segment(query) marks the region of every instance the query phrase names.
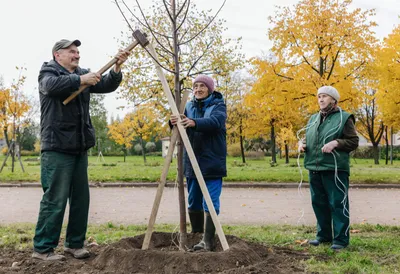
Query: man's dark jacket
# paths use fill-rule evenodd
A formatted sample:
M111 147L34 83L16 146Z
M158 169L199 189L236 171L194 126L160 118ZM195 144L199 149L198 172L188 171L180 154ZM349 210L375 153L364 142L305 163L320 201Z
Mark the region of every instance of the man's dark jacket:
M187 103L185 113L187 117L195 121L196 126L192 128L186 128L190 142L204 178L219 178L227 176L226 165L226 156L227 152L226 135L226 106L221 93L214 91L209 97L202 101L193 100ZM195 178L195 174L186 151L184 157L184 173L186 177Z
M107 75L103 76L99 83L86 89L65 106L62 102L70 95L80 87L80 76L87 73L89 71L78 67L72 74L55 61L52 60L43 64L38 77L39 83L40 102L41 112L41 151L55 151L73 154L78 154L87 150L95 145L95 132L90 119L89 110L90 93L108 93L116 90L122 80L122 73L116 73L112 70Z

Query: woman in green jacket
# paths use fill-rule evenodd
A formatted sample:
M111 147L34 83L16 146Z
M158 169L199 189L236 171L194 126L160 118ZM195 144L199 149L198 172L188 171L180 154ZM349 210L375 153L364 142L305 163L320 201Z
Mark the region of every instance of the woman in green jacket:
M316 239L308 241L312 246L317 246L321 243L331 243L331 249L338 250L349 246L349 228L350 224L348 192L350 171L349 158L349 153L357 148L359 139L355 127L355 119L353 115L346 112L337 106L340 96L337 90L331 86L324 86L318 89L318 103L320 107L320 111L316 114L312 115L306 127L306 137L305 144L300 144L300 150L305 152L305 158L304 162L305 168L309 170L309 180L312 204L317 221L317 232Z

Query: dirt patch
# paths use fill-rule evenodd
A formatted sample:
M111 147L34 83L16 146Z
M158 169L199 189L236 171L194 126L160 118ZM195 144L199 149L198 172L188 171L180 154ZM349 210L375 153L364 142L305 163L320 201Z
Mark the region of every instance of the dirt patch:
M91 257L84 260L78 260L68 256L66 261L56 262L44 262L30 257L32 251L26 250L22 251L5 249L0 249L0 273L73 273L77 274L106 273L196 273L222 273L226 274L259 273L304 273L304 269L300 266L300 261L310 257L307 253L294 251L289 249L273 248L259 244L248 242L234 236L227 235L227 239L230 249L224 252L218 240L216 252L183 252L178 250L176 234L166 233L154 233L149 250L140 250L145 235L140 235L133 238L126 238L110 245L90 247ZM192 246L200 240L201 234L188 234L188 246Z

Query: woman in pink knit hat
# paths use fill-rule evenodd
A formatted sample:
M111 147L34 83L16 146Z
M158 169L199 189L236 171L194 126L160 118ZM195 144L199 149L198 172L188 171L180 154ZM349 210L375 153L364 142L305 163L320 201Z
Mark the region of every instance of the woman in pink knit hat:
M193 99L187 103L185 110L185 115L181 115L181 124L187 129L187 133L199 165L216 212L219 214L220 210L220 198L222 187L222 178L227 176L226 167L226 156L227 152L226 145L226 106L224 102L222 94L214 90L214 80L210 77L206 75L198 75L193 82ZM188 210L192 229L192 233L204 233L202 241L193 247L194 250L205 250L212 251L214 248L215 228L210 214L186 151L184 157L184 173L187 182L188 196ZM173 115L170 120L173 125L177 125L178 117ZM204 211L206 217L204 226Z

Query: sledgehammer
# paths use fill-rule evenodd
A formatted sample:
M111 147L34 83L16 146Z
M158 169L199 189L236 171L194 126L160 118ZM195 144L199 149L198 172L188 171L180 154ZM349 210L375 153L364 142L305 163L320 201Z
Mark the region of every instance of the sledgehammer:
M130 51L134 48L139 44L143 47L147 46L149 43L145 33L143 33L139 30L135 30L133 33L133 36L136 40L125 48L125 51ZM63 101L63 104L66 105L84 90L90 86L86 85L83 85L76 91L70 95L67 99ZM107 71L110 68L117 62L117 58L113 58L97 72L101 75Z

